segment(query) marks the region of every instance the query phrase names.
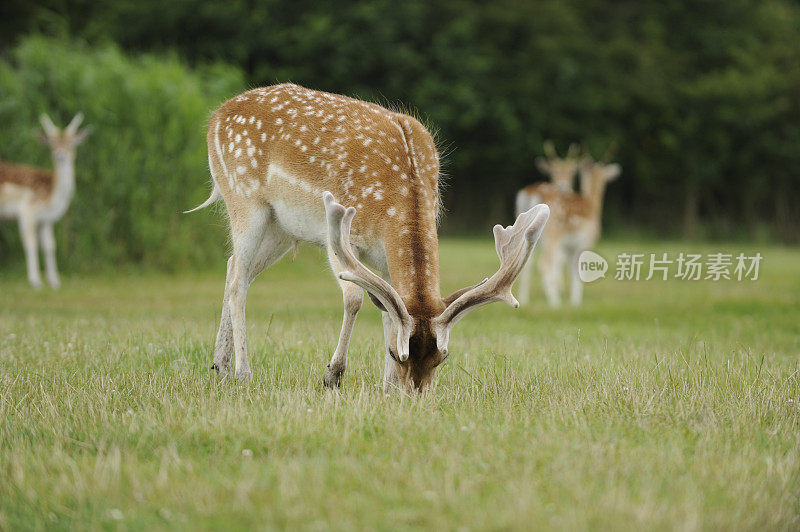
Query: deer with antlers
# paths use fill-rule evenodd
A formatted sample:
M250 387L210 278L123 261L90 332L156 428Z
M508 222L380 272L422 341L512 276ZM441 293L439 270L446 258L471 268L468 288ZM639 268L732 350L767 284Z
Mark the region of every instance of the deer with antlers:
M383 314L385 349L384 389L421 390L429 386L435 369L448 357L450 331L467 313L484 304L500 300L518 307L510 289L535 245L550 213L546 205L536 205L521 213L512 227L494 227L495 246L502 264L492 277L443 298L440 294L437 233L439 157L432 136L418 120L357 99L311 90L290 83L250 90L224 103L211 117L207 137L213 189L210 197L197 210L223 198L230 223L234 251L228 262L221 320L216 340L212 367L220 378L228 375L234 358L236 380L249 380L251 372L246 349L245 298L252 279L301 241L326 246L330 264L343 293L344 315L338 342L323 379L326 387L338 387L346 367L348 348L354 322L362 304L363 289Z
M40 244L44 255L47 280L54 289L60 285L55 255L55 242L53 226L64 214L68 208L75 190L75 150L87 137L92 128L79 129L83 116L79 112L64 130L57 128L50 118L44 114L39 118L44 132L39 132L39 139L50 148L53 161L53 171L31 166L21 165L0 161L0 218L18 219L27 263L28 280L33 287L38 288L42 286L38 258Z
M542 237L542 253L538 263L548 304L554 307L560 307L565 265L570 279L570 302L574 307L581 304L583 286L578 273L578 258L581 252L594 246L600 236L603 201L607 184L618 176L621 170L620 165L610 162L617 145L613 143L601 161L595 162L588 153L580 159L580 194L565 190L555 184L539 183L525 187L518 192L516 203L517 212L523 212L531 206L543 202L549 206L552 214L547 229ZM525 264L521 275L519 299L524 305L530 300L530 281L533 259Z

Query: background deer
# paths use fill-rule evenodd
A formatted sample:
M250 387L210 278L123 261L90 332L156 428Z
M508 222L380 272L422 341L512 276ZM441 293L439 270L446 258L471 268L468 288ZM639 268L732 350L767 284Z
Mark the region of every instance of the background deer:
M46 114L39 117L44 133L39 132L39 139L50 147L53 161L53 171L31 166L21 165L0 161L0 218L18 219L26 258L28 278L31 285L38 289L42 284L39 268L38 253L40 242L45 260L47 280L54 289L60 285L55 256L55 242L53 226L66 212L75 190L75 148L84 141L92 128L78 129L84 117L79 112L65 129L60 130Z
M595 162L588 153L580 160L580 194L562 189L554 184L542 183L531 185L520 190L517 195L517 211L522 212L530 206L543 202L549 206L552 214L547 229L542 238L542 252L539 263L545 294L550 305L554 307L560 306L563 288L564 268L566 264L571 279L570 292L570 303L575 306L581 303L583 286L578 274L578 258L581 252L592 247L600 237L601 229L602 209L606 185L620 174L621 166L609 162L615 146L611 145L602 162ZM524 305L530 300L530 281L533 259L525 265L521 277L519 299Z
M462 317L482 304L500 300L517 307L511 288L547 221L549 210L545 205L532 206L509 227L494 226L494 236L501 267L490 279L444 298L440 296L437 229L439 157L432 136L416 119L370 103L287 84L250 90L224 103L211 117L208 132L209 161L214 184L211 196L195 211L223 198L230 221L233 251L228 263L222 314L211 366L221 378L228 374L233 355L237 380L249 379L245 318L246 293L253 278L301 241L327 247L329 261L343 293L344 315L339 340L324 377L326 387L338 386L346 367L347 353L354 322L366 291L383 316L385 344L384 391L394 387L419 391L430 383L435 368L447 358L450 331ZM375 275L361 260L381 273Z

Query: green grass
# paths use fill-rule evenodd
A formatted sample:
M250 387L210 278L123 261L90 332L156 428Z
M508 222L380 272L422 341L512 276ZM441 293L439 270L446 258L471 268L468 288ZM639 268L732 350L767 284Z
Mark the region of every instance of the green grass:
M209 368L224 275L224 259L216 272L175 276L118 274L95 277L66 277L62 290L31 292L19 270L0 275L0 529L118 528L404 528L797 529L800 525L800 299L800 250L764 246L761 277L757 282L601 281L587 286L583 308L547 309L538 286L533 306L515 311L499 304L476 311L457 326L451 341L451 357L438 373L432 393L411 397L381 395L382 348L379 312L366 304L357 323L343 389L337 394L323 392L320 381L341 325L340 295L319 251L309 248L264 273L250 289L248 315L253 380L247 387L215 380ZM442 251L444 292L475 281L495 270L497 260L489 240L444 241ZM698 245L612 242L599 249L608 258L621 251L693 251ZM728 250L754 252L755 247L735 245ZM726 246L698 246L707 253Z

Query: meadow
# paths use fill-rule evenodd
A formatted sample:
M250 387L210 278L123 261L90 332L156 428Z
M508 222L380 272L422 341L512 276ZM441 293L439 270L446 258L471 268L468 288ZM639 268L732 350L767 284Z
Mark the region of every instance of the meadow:
M433 390L419 396L382 395L382 337L379 312L366 302L357 323L341 391L324 392L321 379L341 327L341 297L320 251L308 247L262 274L252 285L247 306L253 382L216 381L210 368L224 278L223 250L214 272L162 274L122 270L95 276L64 273L62 290L32 292L20 268L0 273L0 529L245 529L249 528L350 529L800 529L800 250L773 246L610 241L597 250L608 259L621 252L761 252L764 257L758 281L616 281L609 277L587 286L582 308L548 309L537 282L532 306L516 310L497 304L475 311L457 326L451 340L451 357L438 371ZM495 272L497 261L488 232L485 239L443 240L441 264L444 293Z

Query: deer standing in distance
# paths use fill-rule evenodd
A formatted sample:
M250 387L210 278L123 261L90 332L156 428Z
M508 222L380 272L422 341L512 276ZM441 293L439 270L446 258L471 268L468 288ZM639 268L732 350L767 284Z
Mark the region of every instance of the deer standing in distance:
M435 368L448 357L451 328L470 311L489 302L503 301L516 308L518 304L510 290L547 221L549 210L545 205L532 206L509 227L494 226L495 247L501 261L500 269L490 278L443 298L440 294L437 233L439 157L432 136L418 120L371 103L288 84L252 89L225 102L210 118L207 138L213 186L211 196L194 211L223 198L230 223L234 254L229 258L220 324L215 344L212 367L221 379L228 375L234 357L236 380L249 380L251 372L247 354L245 316L246 293L255 277L301 241L326 246L330 265L343 293L344 315L338 342L323 379L326 387L338 387L346 367L349 342L364 290L382 312L385 348L384 389L421 390L430 384ZM364 263L380 272L374 274Z
M79 129L84 116L79 112L63 130L59 129L46 114L41 115L40 120L43 130L38 133L39 140L50 148L53 161L53 171L37 167L0 161L0 219L18 219L27 265L28 280L35 289L42 286L39 265L39 248L40 244L44 255L48 283L54 288L58 288L60 284L55 255L55 242L53 226L64 214L68 208L75 190L75 155L77 146L83 142L91 131L91 127Z
M570 303L577 307L582 301L583 284L579 276L578 258L581 252L595 245L601 235L602 209L607 184L617 178L621 171L620 165L610 162L617 145L613 143L601 161L595 162L587 152L580 160L580 194L564 190L555 184L539 183L525 187L518 192L516 202L516 212L523 212L531 206L543 202L551 208L551 218L542 237L542 251L539 264L544 290L548 303L555 308L561 305L565 265L568 269L570 280ZM530 300L530 282L533 260L529 260L521 274L519 298L524 305Z

